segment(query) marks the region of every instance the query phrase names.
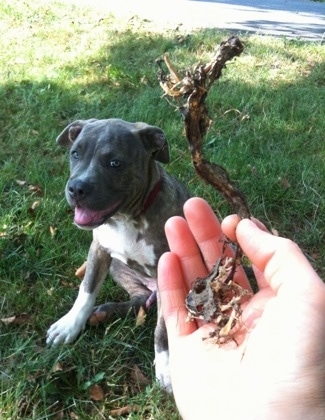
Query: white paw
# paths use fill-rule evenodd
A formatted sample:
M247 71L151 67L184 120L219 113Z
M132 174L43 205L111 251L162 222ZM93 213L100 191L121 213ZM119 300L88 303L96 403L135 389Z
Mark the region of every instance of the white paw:
M169 354L168 350L166 350L159 352L158 353L156 349L155 354L155 370L156 378L162 388L166 390L170 395L173 391L172 390L172 386L169 367Z
M70 343L74 341L82 330L84 329L87 319L82 319L84 318L79 316L74 312L70 311L64 316L51 326L47 332L47 336L46 343L49 345L54 345L62 343Z
M95 300L95 294L87 293L80 287L78 296L73 306L69 312L50 327L47 333L47 338L46 343L50 345L54 344L54 345L62 343L69 343L73 342L84 328L93 308Z

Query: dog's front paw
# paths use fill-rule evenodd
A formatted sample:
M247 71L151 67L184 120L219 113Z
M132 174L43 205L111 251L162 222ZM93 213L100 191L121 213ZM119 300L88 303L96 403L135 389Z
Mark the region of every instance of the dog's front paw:
M169 350L165 350L160 352L155 351L155 370L156 378L159 383L161 387L169 393L172 394L173 390L172 391L172 386L169 367Z
M85 326L86 320L81 319L76 317L76 315L70 311L66 315L61 318L48 329L46 343L49 345L54 345L62 343L70 343L74 341Z

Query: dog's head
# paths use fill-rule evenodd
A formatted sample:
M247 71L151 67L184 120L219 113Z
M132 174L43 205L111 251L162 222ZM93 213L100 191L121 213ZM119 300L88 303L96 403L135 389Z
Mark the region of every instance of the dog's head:
M57 144L70 148L70 178L66 186L66 197L70 205L75 208L75 222L80 228L91 229L102 224L118 212L134 212L146 195L158 173L156 161L164 163L169 163L169 151L166 136L160 128L139 122L131 123L118 119L111 119L101 120L92 119L88 120L78 120L67 126L57 138Z

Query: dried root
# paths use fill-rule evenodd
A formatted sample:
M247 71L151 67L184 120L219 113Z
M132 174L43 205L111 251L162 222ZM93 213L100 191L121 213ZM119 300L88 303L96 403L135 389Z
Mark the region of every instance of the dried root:
M164 97L179 110L183 118L186 136L194 167L199 177L219 191L241 218L250 218L250 211L244 195L232 182L226 170L221 166L203 159L203 139L211 124L211 120L205 102L208 92L212 85L221 75L223 70L226 66L226 62L241 54L244 48L238 37L231 37L226 41L221 43L210 63L199 65L183 74L176 70L167 54L155 61L159 67L158 78L160 85L164 92ZM236 244L236 258L222 258L215 266L211 273L205 279L197 278L186 299L186 305L189 312L189 320L196 318L216 323L216 330L211 335L219 345L232 338L241 315L241 309L240 305L243 297L251 293L233 281L234 274L237 266L240 262L241 249Z
M188 312L188 316L187 321L191 321L194 319L200 319L210 323L216 323L216 329L206 338L213 338L217 344L222 344L228 342L233 336L236 331L242 312L241 307L241 303L244 297L250 296L251 292L243 288L238 284L232 280L234 266L234 258L226 257L219 260L207 277L203 278L197 278L188 294L185 302Z

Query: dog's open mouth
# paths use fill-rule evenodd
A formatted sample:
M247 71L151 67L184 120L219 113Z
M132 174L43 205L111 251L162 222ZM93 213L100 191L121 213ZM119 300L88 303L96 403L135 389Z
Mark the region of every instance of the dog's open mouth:
M80 227L85 228L93 228L98 226L102 224L110 217L116 212L121 202L117 202L108 208L101 210L90 210L92 209L82 207L78 205L75 208L74 218L74 222Z

